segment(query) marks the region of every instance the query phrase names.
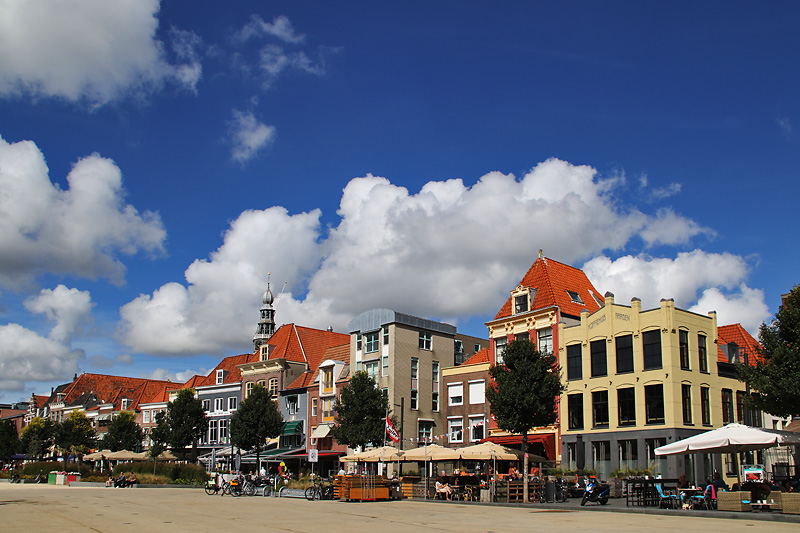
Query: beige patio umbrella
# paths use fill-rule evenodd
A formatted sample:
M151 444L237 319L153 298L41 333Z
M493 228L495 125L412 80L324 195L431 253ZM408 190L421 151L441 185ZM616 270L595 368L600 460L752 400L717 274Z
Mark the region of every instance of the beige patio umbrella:
M140 454L132 451L126 450L120 450L118 451L104 454L107 459L114 460L143 460Z
M466 447L459 449L462 460L489 460L494 459L512 461L520 459L522 452L508 448L490 441L487 441L480 444ZM533 462L543 462L547 460L534 455Z
M376 448L360 453L360 460L366 462L391 462L396 461L402 458L404 454L404 452L392 446L384 446L382 447Z
M114 453L107 449L106 449L82 456L84 460L94 461L98 461L108 457L109 454Z
M410 450L404 451L401 461L453 461L461 459L460 450L449 448L434 444L424 446Z

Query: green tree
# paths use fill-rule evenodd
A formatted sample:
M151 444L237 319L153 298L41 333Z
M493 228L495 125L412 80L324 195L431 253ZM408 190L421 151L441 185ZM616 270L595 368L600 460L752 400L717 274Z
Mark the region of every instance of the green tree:
M10 420L2 420L0 423L0 458L7 459L18 452L20 450L21 446L19 438L17 434L16 425Z
M493 381L487 387L486 396L491 405L491 411L501 429L522 435L522 443L524 478L524 501L528 501L528 476L527 435L531 428L549 425L556 422L556 402L565 388L560 379L560 369L555 355L548 353L540 353L529 340L515 340L508 344L503 355L503 364L490 367L490 375Z
M164 452L170 435L170 430L166 420L166 413L163 411L159 411L156 416L155 419L157 425L150 430L150 435L151 445L148 451L148 455L153 460L154 476L156 471L156 462L159 455Z
M112 420L102 440L102 447L112 451L127 450L138 451L141 447L143 436L143 431L136 421L136 414L132 411L125 410L118 413Z
M767 412L775 416L782 417L793 415L800 415L800 286L795 285L783 302L773 320L768 324L764 323L760 326L759 337L760 346L758 350L761 357L757 358L754 365L737 364L738 379L748 383L753 392L752 397L746 400L749 407Z
M85 453L88 449L93 447L96 442L96 434L90 422L83 411L79 410L75 410L70 412L68 417L55 427L54 440L57 447L64 451L77 454Z
M23 452L29 456L41 459L53 443L55 424L48 418L34 417L25 428L22 429L20 437L21 445Z
M240 404L230 421L230 435L232 444L244 449L255 449L258 466L260 459L260 448L265 442L267 438L274 438L279 436L282 430L283 418L276 403L271 399L268 391L262 385L256 385L247 397Z
M194 389L181 389L174 400L168 403L166 415L164 419L169 431L166 440L170 447L183 452L187 446L192 445L192 461L196 461L197 453L197 440L205 434L208 429L208 422L200 400L194 396Z
M331 429L331 434L339 443L344 444L352 448L365 446L370 443L376 445L384 443L385 421L388 405L388 400L376 386L376 381L363 371L358 371L352 375L346 387L342 388L339 399L334 408L336 423Z

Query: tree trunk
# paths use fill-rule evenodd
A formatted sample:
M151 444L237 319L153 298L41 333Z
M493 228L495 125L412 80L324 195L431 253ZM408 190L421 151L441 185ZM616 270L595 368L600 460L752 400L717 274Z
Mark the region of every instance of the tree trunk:
M529 474L528 469L528 457L527 436L528 434L526 429L522 434L522 442L523 462L523 484L524 482L523 494L524 502L529 504L529 493L528 478Z

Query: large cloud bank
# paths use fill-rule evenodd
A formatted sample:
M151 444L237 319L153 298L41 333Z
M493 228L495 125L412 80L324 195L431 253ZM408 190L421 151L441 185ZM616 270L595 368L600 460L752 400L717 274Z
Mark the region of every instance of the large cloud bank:
M167 83L173 83L193 91L201 76L201 68L196 52L198 38L189 32L173 30L168 47L155 37L158 24L159 0L73 0L66 2L59 0L3 0L0 6L0 95L28 95L36 97L55 97L71 101L85 101L95 105L101 105L131 92L140 94L157 89ZM166 50L171 50L174 61L170 61Z
M748 303L761 302L750 318L766 319L763 295L742 285L749 268L740 256L695 251L672 258L625 257L613 263L601 253L620 250L633 241L649 246L662 245L687 246L694 237L713 233L667 208L648 214L635 207L620 208L616 193L625 184L619 179L601 179L594 169L553 159L540 164L521 177L494 172L483 176L470 188L458 179L428 182L416 195L382 177L370 176L353 179L345 186L338 211L340 223L325 233L319 225L319 212L292 214L281 208L245 212L231 224L222 246L207 260L197 260L186 270L186 283L170 283L121 307L120 339L134 350L167 355L210 353L231 349L246 349L255 327L267 271L271 271L276 295L285 280L289 287L277 302L277 320L323 328L331 325L341 330L356 313L378 306L424 316L451 320L494 313L542 248L548 256L575 265L600 255L585 268L598 289L650 298L675 297L685 306L711 304L731 310L729 321L738 321Z

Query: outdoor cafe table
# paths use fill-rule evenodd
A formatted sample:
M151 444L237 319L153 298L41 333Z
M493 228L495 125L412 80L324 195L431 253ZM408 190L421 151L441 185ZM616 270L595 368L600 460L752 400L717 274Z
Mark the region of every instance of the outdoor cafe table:
M678 479L654 478L645 479L643 478L627 478L626 506L660 507L661 499L655 485L660 484L664 494L678 494L677 489Z

